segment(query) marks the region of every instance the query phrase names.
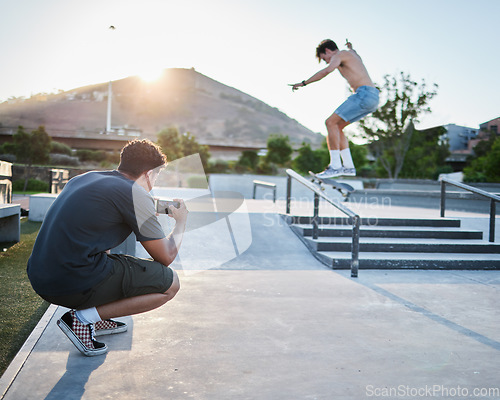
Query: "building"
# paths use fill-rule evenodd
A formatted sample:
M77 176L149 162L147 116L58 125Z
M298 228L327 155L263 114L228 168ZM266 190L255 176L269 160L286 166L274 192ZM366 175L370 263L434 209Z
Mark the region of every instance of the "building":
M477 138L473 139L469 141L469 150L471 154L474 148L480 141L489 140L490 136L493 135L497 136L499 133L500 117L488 121L480 124L480 129Z
M478 129L455 125L454 124L443 125L447 132L441 137L441 140L447 140L449 145L450 152L463 151L469 149L468 145L470 140L476 139L478 136Z
M500 122L500 117L493 119L482 124L480 124L480 129L482 132L486 132L490 134L498 135L499 131L498 126L499 128Z
M465 127L452 124L445 125L444 128L448 131L439 139L448 141L451 155L446 160L447 164L453 167L454 171L461 171L465 166L468 158L474 154L474 147L481 141L490 139L491 134L498 135L498 127L500 124L500 117L481 124L479 129Z

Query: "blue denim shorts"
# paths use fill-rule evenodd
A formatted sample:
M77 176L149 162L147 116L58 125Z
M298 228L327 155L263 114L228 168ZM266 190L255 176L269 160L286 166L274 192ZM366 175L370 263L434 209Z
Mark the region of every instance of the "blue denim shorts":
M358 121L374 111L378 108L379 100L379 91L375 87L367 86L360 86L353 95L349 96L346 101L339 106L334 112L345 121L350 123Z

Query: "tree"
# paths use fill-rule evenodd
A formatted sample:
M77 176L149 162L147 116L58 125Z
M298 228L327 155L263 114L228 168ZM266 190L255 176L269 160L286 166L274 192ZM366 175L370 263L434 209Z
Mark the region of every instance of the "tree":
M269 163L273 163L279 165L283 165L290 161L293 150L290 144L288 136L274 134L270 135L267 141L267 150L266 161Z
M30 133L26 132L23 126L18 126L17 132L13 136L13 145L14 143L13 151L16 157L19 162L27 163L28 162L31 150L31 142Z
M400 176L404 178L433 179L437 179L439 172L445 171L445 161L450 153L447 141L439 140L446 131L445 127L436 127L431 129L421 130L414 130L411 141L410 147L406 155L403 166L400 172Z
M320 149L312 150L310 144L302 142L302 147L298 149L298 155L292 162L292 167L300 173L305 174L309 171L318 172L322 171L329 162L329 155L328 150L326 146L326 141L324 141Z
M496 135L493 134L492 135L490 131L488 139L479 141L475 147L473 149L474 154L476 159L477 158L482 157L487 155L492 149L494 143L496 139Z
M246 150L241 153L241 154L238 160L237 165L241 167L244 169L251 171L255 171L257 167L259 161L259 157L257 151L251 150Z
M368 150L366 145L358 145L354 143L350 143L349 146L354 165L357 169L361 169L362 168L367 164Z
M428 90L424 80L419 84L411 79L409 74L402 72L397 76L384 75L384 83L381 88L381 99L382 105L368 118L359 122L363 132L362 136L369 141L372 152L386 172L389 178L397 178L402 168L406 154L409 148L414 130L414 123L419 121L419 116L424 113L430 113L431 109L428 105L430 101L437 93L438 84L433 84L432 89Z
M31 172L31 168L34 163L42 164L48 162L50 158L51 139L45 130L44 126L40 126L35 130L30 133L27 133L22 126L19 126L17 132L13 135L14 151L18 161L25 163L25 182L23 191L26 191Z
M194 154L199 154L203 166L206 171L208 166L208 161L210 157L209 148L205 145L200 145L192 134L188 132L181 135L180 141L182 152L184 157Z
M50 159L51 139L45 130L45 126L39 126L38 129L31 132L31 147L32 151L30 159L32 163L41 163L39 164L47 163Z
M160 147L163 153L167 156L167 160L170 161L183 157L183 154L180 136L178 129L175 127L169 127L164 129L157 134L158 138L157 143Z
M181 135L177 127L170 127L163 130L158 133L158 139L157 143L167 157L167 161L171 161L194 154L199 154L204 168L207 170L210 155L208 146L199 144L191 133L187 132Z
M500 182L500 137L495 137L491 142L491 149L483 155L472 160L469 166L464 169L464 180L470 182Z

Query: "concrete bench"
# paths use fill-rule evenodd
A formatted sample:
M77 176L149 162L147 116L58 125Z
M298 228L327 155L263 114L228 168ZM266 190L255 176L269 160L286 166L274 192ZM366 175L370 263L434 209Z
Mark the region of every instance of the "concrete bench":
M257 198L256 197L256 188L259 186L263 187L270 188L273 190L273 202L277 201L276 200L276 184L262 181L258 180L253 180L253 199Z
M20 242L20 205L14 204L0 204L0 242Z
M42 222L44 218L47 211L57 197L57 194L42 193L40 194L30 195L29 212L29 220L36 222Z

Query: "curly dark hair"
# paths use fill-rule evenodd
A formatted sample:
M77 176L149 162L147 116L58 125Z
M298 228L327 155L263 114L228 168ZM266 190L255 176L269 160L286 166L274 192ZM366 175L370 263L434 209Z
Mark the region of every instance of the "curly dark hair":
M126 173L134 178L138 178L142 174L147 171L157 168L166 164L167 160L166 156L164 155L159 146L147 139L140 140L136 139L129 142L122 148L120 155L120 163L118 167L118 170Z
M333 51L338 50L338 48L335 42L329 39L325 39L317 46L316 51L316 56L320 62L321 60L320 55L324 53L326 49L329 49Z

